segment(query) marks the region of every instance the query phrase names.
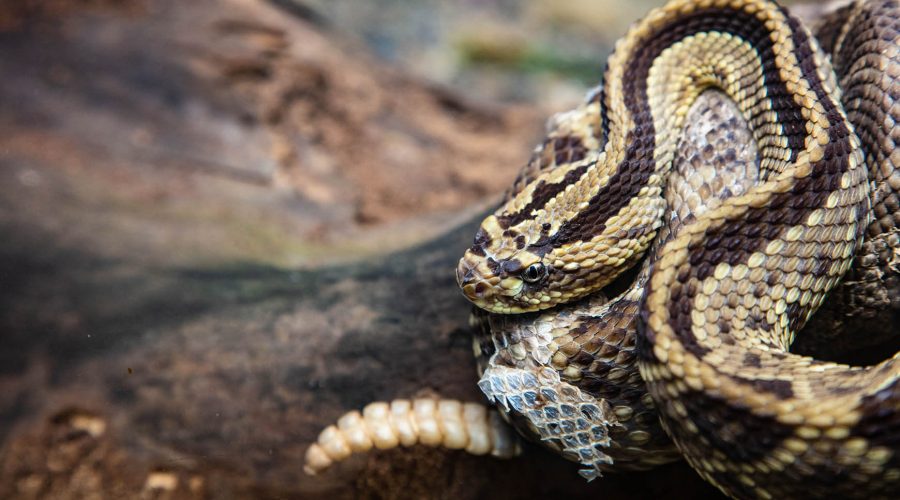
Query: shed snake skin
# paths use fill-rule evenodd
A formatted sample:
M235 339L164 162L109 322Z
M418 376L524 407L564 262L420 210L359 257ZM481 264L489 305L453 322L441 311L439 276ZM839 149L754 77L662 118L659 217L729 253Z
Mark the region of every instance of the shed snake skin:
M894 152L894 136L900 140L900 9L896 1L855 2L823 18L810 31L776 3L760 0L675 0L636 23L610 56L603 85L575 110L555 116L546 138L508 191L499 209L484 221L456 271L464 295L480 308L473 316L482 390L521 433L582 464L581 474L590 480L607 471L643 469L681 458L726 494L737 498L845 497L896 497L900 491L900 359L898 355L870 366L852 366L791 353L791 345L808 344L830 354L861 340L846 332L821 332L819 321L800 331L829 294L852 297L853 312L838 308L837 318L888 310L884 337L896 336L900 296L900 152ZM374 435L399 423L368 423L358 418L311 447L310 473L356 451L382 446L373 437L354 449L352 434ZM452 446L502 454L462 437ZM489 432L472 426L472 436Z
M900 358L896 356L865 368L824 361L788 352L796 334L847 272L865 238L885 240L896 258L900 179L892 137L900 108L897 99L898 8L896 2L872 1L849 5L827 19L819 31L827 55L803 25L775 3L755 0L675 1L650 13L620 41L609 61L603 88L578 110L562 116L494 214L486 218L456 270L460 287L473 303L492 314L481 314L490 341L478 344L484 358L481 387L523 430L584 465L587 478L609 469L642 468L683 456L700 475L732 497L775 498L819 496L894 497L900 492ZM759 162L751 182L706 189L708 197L687 213L681 212L678 187L668 179L691 105L707 89L717 89L733 100L751 132ZM651 250L633 285L609 301L596 294ZM739 158L724 158L721 166L736 170ZM896 274L896 260L889 260L884 272ZM669 225L658 235L667 212Z

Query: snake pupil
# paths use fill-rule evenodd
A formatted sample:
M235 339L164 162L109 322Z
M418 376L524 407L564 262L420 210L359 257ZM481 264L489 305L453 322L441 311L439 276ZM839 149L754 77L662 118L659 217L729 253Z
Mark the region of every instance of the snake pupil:
M546 271L545 266L541 263L537 263L529 266L524 272L522 276L523 280L529 283L534 283L538 281L544 277Z

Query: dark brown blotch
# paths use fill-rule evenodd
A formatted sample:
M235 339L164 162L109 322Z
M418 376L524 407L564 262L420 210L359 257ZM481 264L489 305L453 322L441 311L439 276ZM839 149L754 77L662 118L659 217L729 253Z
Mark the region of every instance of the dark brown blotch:
M743 363L747 366L754 368L761 368L761 357L757 354L753 352L746 352L744 355Z

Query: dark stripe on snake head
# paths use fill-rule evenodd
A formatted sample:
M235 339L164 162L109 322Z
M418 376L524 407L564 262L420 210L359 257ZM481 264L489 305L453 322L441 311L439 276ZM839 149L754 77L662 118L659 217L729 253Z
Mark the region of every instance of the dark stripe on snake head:
M563 179L556 183L546 183L544 180L540 181L531 194L531 199L528 204L518 211L508 214L504 214L498 217L498 223L503 229L513 227L533 217L533 212L544 207L549 201L564 191L570 185L575 183L594 165L589 163L575 168L566 173Z
M483 257L486 255L485 249L491 245L492 239L489 233L480 227L479 228L475 235L473 244L470 250L473 254Z

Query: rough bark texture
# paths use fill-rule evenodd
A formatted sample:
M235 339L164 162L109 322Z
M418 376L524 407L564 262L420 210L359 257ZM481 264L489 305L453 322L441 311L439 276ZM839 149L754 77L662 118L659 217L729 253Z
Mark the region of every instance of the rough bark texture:
M450 213L500 191L524 159L539 131L539 113L471 104L449 92L404 77L321 27L309 12L282 8L292 3L238 0L36 2L17 0L0 7L0 326L0 498L274 498L517 498L554 496L622 498L716 494L682 463L650 473L615 476L588 485L576 475L576 466L530 446L523 458L509 462L421 448L362 456L313 479L301 472L304 451L324 425L372 400L432 394L480 401L466 322L468 307L455 290L453 263L472 234L471 223L409 250L396 250L471 217ZM356 264L339 263L377 250L398 252Z

